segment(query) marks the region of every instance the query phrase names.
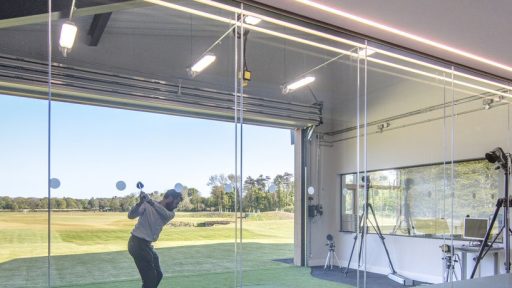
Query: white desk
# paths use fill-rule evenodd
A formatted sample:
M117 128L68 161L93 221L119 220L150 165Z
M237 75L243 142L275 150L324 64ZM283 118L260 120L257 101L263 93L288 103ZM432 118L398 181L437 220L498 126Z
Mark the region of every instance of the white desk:
M495 288L508 288L512 287L512 274L500 274L502 275L491 276L461 281L457 281L449 283L445 283L428 286L430 288L480 288L484 287Z
M474 254L478 254L480 250L480 247L463 245L454 245L454 252L461 252L461 269L462 267L461 276L461 280L468 279L467 270L467 254L469 253ZM504 249L501 247L494 246L489 249L488 253L486 256L490 253L492 253L494 257L494 275L497 275L499 272L499 257L498 253ZM473 268L476 263L476 261L473 261ZM475 255L474 259L475 258L479 255Z

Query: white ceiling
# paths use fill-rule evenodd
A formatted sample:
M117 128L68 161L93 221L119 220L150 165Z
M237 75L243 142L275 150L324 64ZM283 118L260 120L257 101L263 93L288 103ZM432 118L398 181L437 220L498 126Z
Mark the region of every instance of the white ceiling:
M415 0L313 0L319 3L389 26L498 62L512 67L512 54L510 50L512 46L511 30L512 0L492 0L488 1L474 0ZM389 42L497 75L512 79L512 72L501 69L469 59L386 32L313 8L294 0L257 0L262 3L302 15Z

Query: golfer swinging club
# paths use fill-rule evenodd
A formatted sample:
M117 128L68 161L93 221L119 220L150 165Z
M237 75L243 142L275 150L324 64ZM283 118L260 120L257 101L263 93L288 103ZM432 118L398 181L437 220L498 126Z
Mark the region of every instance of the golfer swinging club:
M143 283L142 288L157 288L163 276L159 262L159 258L153 247L152 242L156 241L164 226L176 216L174 211L182 200L182 195L174 189L170 189L164 194L163 201L155 202L145 193L141 191L139 198L139 202L128 212L128 219L134 219L139 217L138 221L131 233L131 236L128 243L128 251L133 258L141 277Z

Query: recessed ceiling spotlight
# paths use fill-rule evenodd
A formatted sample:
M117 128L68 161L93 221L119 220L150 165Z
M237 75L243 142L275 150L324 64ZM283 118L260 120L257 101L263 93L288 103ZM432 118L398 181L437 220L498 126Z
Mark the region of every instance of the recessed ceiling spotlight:
M249 15L244 17L244 22L250 25L255 25L259 24L262 20L259 18Z
M369 48L364 48L359 50L358 55L361 57L369 56L375 53L376 53L376 51Z

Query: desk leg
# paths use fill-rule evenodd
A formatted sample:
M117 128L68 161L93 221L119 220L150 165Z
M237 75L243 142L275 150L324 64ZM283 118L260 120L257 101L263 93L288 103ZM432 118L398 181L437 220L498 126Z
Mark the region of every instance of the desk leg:
M463 251L461 251L462 258L461 261L461 280L466 280L467 278L467 253Z
M498 275L499 273L499 257L498 252L494 252L493 254L494 258L494 275Z

